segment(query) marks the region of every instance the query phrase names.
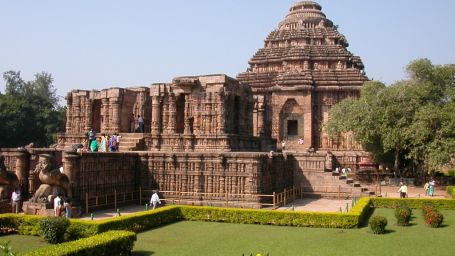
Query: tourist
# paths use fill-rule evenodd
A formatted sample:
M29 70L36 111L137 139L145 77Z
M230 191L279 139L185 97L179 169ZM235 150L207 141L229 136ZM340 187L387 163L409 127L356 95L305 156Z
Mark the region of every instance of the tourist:
M105 134L103 133L101 137L100 151L102 152L106 152L107 150L106 151L107 145L107 139Z
M433 196L434 194L436 182L432 177L429 182L429 186L428 193L429 196Z
M65 217L69 219L70 218L71 218L72 213L72 209L71 200L69 199L67 199L64 204L65 213Z
M62 197L61 200L60 199L59 204L56 210L56 216L59 217L63 216L65 212L65 210L64 201Z
M116 138L116 150L118 153L119 149L119 148L121 137L118 133L115 134Z
M117 144L117 139L115 134L114 134L110 137L109 142L109 151L112 152L116 152Z
M398 191L400 194L400 198L406 198L407 196L407 187L405 183L401 183L401 185Z
M133 133L135 132L135 118L133 112L130 117L130 132Z
M157 191L153 191L153 194L151 198L150 203L152 205L152 209L155 209L157 205L157 204L161 204L160 198L159 197Z
M90 148L91 152L97 152L98 150L98 144L97 139L95 139L91 141Z
M138 128L141 133L144 133L144 122L143 118L139 115L138 116Z
M60 203L62 199L63 194L62 196L62 194L58 194L58 196L54 198L54 216L60 216L58 215L59 211Z
M425 194L425 196L428 196L429 194L429 182L426 182L424 186Z
M88 148L92 147L91 146L92 141L95 140L96 140L96 132L91 128L87 135L88 139Z
M298 142L299 145L303 145L304 143L304 142L303 138L300 137L298 141Z
M16 188L12 194L11 201L12 209L12 213L19 213L20 209L21 193L19 188Z

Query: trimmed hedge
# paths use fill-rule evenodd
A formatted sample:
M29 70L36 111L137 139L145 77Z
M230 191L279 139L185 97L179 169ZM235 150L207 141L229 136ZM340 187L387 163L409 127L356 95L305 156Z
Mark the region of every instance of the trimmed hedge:
M359 226L359 214L347 213L334 213L312 212L278 211L262 210L240 209L223 208L188 206L180 207L184 220L197 221L224 222L229 223L254 224L285 226L310 227L335 228L354 228Z
M135 232L123 231L111 231L92 236L92 237L70 242L45 247L26 254L26 256L61 256L92 255L103 256L126 255L131 255L131 251L137 238Z
M27 215L13 214L0 214L0 227L6 227L14 229L21 235L28 235L39 236L39 228L38 224L39 220L43 218L42 216Z
M369 225L374 234L384 234L386 231L386 229L385 229L388 223L386 218L382 216L373 216L369 221Z
M431 203L435 208L440 209L455 210L455 200L451 199L427 199L408 198L404 199L394 198L370 198L373 208L394 208L395 205L405 202L410 208L414 209L418 209L422 208L422 205L426 203Z
M455 186L447 186L447 193L452 197L450 198L455 198Z

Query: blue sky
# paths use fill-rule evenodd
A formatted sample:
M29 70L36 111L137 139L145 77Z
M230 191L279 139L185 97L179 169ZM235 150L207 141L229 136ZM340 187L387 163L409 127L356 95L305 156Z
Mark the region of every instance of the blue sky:
M286 15L291 4L295 2L290 0L188 0L160 1L155 0L131 1L110 0L50 1L23 0L25 1L0 1L0 72L19 69L26 80L32 79L35 73L45 71L53 75L58 94L64 96L71 89L101 89L111 87L144 86L158 82L170 82L175 76L223 73L233 77L247 68L247 62L262 45L265 38ZM366 1L352 0L319 0L327 17L339 26L339 31L345 35L350 43L349 50L363 59L368 77L390 83L405 78L404 67L413 59L427 57L437 64L455 63L455 0L370 0ZM4 80L0 84L0 91L4 91Z

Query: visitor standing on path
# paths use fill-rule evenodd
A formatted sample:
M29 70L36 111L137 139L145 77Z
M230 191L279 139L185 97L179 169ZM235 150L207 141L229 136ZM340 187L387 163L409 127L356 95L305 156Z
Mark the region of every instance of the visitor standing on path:
M151 198L150 203L152 206L153 204L153 208L151 209L155 209L158 204L162 204L161 203L160 199L157 193L157 191L152 191L154 192Z
M406 198L407 196L407 187L405 183L402 183L398 191L400 194L400 198Z
M12 194L11 201L12 209L12 213L19 213L20 209L21 193L19 188L16 188L14 192Z
M59 209L62 198L62 196L60 193L58 196L54 198L54 216L59 216L59 213L60 209Z
M429 196L433 196L434 194L436 182L432 177L429 182L429 186L428 193Z
M429 194L429 182L426 182L424 186L425 194L425 196L428 196Z
M286 146L286 142L284 139L281 143L282 149L282 151L285 151Z

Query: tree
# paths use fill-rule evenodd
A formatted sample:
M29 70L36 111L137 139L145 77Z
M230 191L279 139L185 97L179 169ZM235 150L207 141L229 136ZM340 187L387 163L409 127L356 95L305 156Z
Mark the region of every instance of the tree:
M418 175L426 170L437 170L442 165L449 162L455 151L455 65L433 65L428 59L420 59L410 63L407 68L409 79L397 82L390 86L374 81L367 82L362 89L359 99L342 101L331 109L328 122L326 126L329 135L337 135L344 132L352 131L357 141L363 144L366 150L371 152L376 161L393 167L399 174L403 167L414 170L414 174Z
M53 141L53 135L59 131L63 131L64 123L64 109L58 105L58 98L52 84L53 80L51 75L44 72L36 74L34 80L30 81L25 81L22 79L19 71L8 71L3 74L5 82L5 94L0 94L0 119L3 123L0 127L0 147L12 147L23 146L32 142L37 146L49 146Z

